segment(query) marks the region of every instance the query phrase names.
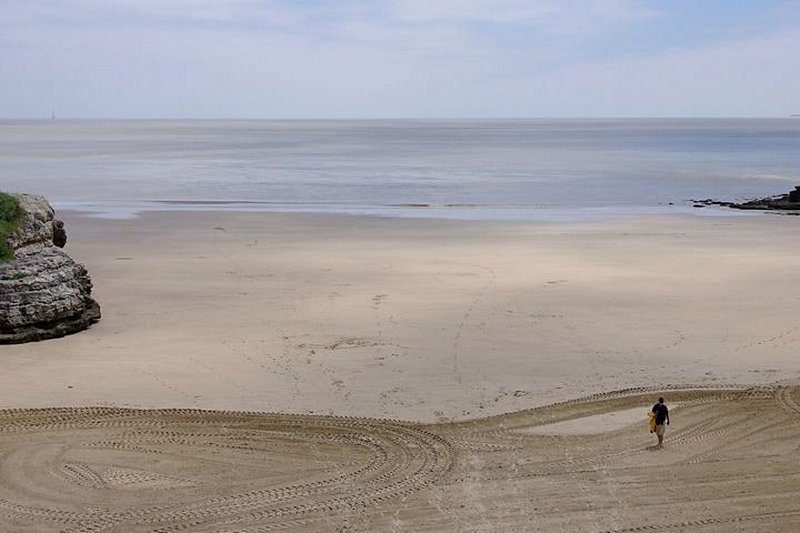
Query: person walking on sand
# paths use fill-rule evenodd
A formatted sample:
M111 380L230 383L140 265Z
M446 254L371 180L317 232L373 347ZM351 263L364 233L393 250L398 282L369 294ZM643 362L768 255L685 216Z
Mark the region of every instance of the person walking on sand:
M663 444L665 429L665 424L669 426L669 412L667 407L664 403L664 398L659 396L658 401L652 408L651 412L655 414L655 430L658 440L658 448L663 448Z

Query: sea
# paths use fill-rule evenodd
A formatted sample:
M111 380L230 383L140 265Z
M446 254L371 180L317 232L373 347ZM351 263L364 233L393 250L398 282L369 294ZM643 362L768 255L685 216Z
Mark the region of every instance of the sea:
M800 118L778 119L500 119L416 120L81 120L0 121L0 190L44 194L57 209L80 210L99 217L126 218L157 210L223 210L296 212L483 220L562 220L660 213L732 214L720 208L694 209L693 200L709 198L736 201L785 193L800 183Z

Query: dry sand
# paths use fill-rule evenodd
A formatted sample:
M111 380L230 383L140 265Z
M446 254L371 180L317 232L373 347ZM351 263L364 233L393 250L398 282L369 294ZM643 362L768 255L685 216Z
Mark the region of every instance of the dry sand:
M66 251L89 268L105 317L90 330L67 338L27 345L0 347L0 475L0 531L263 531L280 530L570 531L609 530L795 531L800 526L798 449L800 305L800 254L795 253L800 217L651 217L587 223L481 223L337 216L218 212L147 214L136 220L100 220L63 212L70 239ZM651 451L644 413L661 391L675 407L666 450ZM197 409L271 412L283 415L206 414ZM18 410L68 406L65 410Z

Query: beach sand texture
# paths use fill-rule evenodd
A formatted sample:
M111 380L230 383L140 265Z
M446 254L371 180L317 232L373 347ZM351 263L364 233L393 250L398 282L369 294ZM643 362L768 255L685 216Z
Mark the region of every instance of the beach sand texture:
M4 363L0 387L0 531L269 531L273 530L560 531L700 530L705 531L795 531L800 525L798 444L798 320L800 257L793 246L800 221L797 217L654 217L568 224L431 221L319 215L220 213L151 213L134 220L99 220L62 212L70 236L67 251L89 269L104 316L92 329L63 339L0 348ZM652 451L644 414L660 393L676 405L665 451ZM586 431L545 424L585 418ZM641 424L625 414L641 406Z
M300 531L735 531L796 531L799 526L797 441L800 436L800 390L795 387L670 392L682 405L674 411L666 449L655 450L644 421L609 430L603 435L547 435L548 424L581 416L590 428L593 414L640 406L644 415L651 394L633 393L607 394L562 404L461 423L426 425L382 419L178 410L142 411L109 408L0 411L0 433L3 439L3 466L0 472L0 526L5 531L213 532Z

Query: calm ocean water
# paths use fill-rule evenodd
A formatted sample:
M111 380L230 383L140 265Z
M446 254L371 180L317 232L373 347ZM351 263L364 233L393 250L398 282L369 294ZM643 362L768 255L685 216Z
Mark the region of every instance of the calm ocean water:
M709 197L735 200L779 194L800 183L800 119L752 119L530 120L237 121L0 121L0 189L45 194L57 208L87 209L106 216L120 216L151 209L222 209L324 212L483 219L575 218L588 213L633 213L690 209L688 199Z

